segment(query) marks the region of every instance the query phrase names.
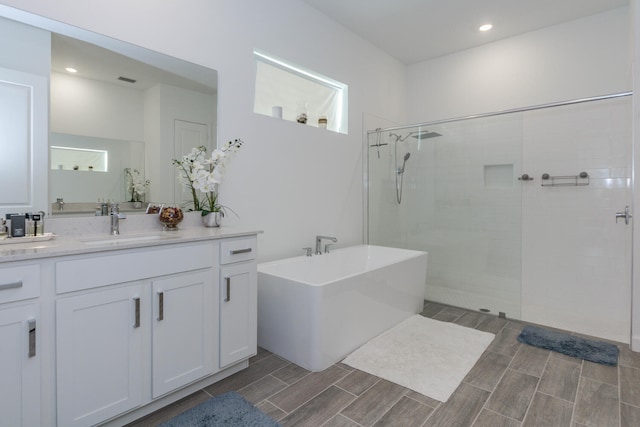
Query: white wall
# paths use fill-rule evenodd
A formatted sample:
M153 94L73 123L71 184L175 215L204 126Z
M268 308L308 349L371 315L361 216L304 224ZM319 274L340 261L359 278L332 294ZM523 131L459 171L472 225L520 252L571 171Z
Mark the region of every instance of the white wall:
M144 107L144 92L137 89L128 88L113 84L53 72L51 75L50 104L55 107L50 109L51 132L90 136L99 138L144 141L143 115Z
M424 62L408 67L408 116L409 124L535 105L631 90L629 9L625 7L563 24L554 26Z
M300 1L290 0L244 0L195 0L159 3L153 0L96 2L34 0L27 3L20 0L1 0L4 4L107 35L219 70L219 141L242 138L246 143L230 165L222 187L221 202L237 211L241 219L226 218L228 223L264 230L259 242L261 260L301 254L300 247L312 245L315 234L337 235L340 246L362 242L362 170L361 133L363 112L405 123L405 66ZM256 48L349 84L349 135L343 135L259 115L252 113L254 76L253 53Z
M0 66L6 68L17 70L42 76L48 76L51 68L51 63L50 44L51 46L50 34L46 31L38 30L13 21L0 18L0 52L2 52L0 59ZM30 52L26 56L25 52Z

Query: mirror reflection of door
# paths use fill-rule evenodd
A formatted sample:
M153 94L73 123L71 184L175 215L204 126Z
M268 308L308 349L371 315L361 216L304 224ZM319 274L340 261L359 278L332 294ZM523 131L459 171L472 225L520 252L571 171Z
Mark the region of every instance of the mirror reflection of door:
M37 204L46 194L46 167L47 155L35 149L45 142L45 135L41 130L47 128L46 113L47 100L46 95L47 83L44 77L12 69L0 68L0 182L2 186L0 193L0 214L12 212L26 212L43 209L45 205Z
M205 146L209 154L213 148L210 141L209 134L208 125L200 123L190 122L176 119L174 122L174 156L178 159L191 152L192 149L201 146ZM174 180L174 200L181 205L188 209L193 208L191 194L187 192L178 180Z

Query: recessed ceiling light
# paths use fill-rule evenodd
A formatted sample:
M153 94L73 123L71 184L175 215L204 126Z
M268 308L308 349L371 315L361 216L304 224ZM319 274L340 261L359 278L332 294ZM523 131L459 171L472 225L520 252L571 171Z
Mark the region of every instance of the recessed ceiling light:
M76 73L77 71L78 70L72 67L66 67L65 70L70 73Z
M480 31L484 32L489 30L492 29L492 24L485 24L479 27L479 31Z

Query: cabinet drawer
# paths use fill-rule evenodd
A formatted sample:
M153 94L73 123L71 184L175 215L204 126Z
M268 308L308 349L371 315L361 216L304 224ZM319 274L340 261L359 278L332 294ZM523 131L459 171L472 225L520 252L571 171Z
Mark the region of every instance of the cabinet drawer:
M141 249L134 252L100 255L78 259L63 260L56 263L56 290L58 294L126 282L211 267L214 263L217 254L215 253L216 247L212 242L183 246L177 245L159 249Z
M0 303L12 302L37 297L40 295L40 265L36 264L28 265L14 267L0 268Z
M226 264L256 259L257 252L257 241L256 237L249 237L247 238L243 238L221 241L220 246L220 264Z

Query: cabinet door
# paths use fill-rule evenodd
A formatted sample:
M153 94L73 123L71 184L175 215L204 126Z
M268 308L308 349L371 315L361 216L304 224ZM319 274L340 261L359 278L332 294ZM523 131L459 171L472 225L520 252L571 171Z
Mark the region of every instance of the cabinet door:
M60 299L56 303L57 359L57 392L58 426L93 425L140 405L142 400L142 352L144 317L140 315L142 308L142 285L138 284Z
M0 309L0 377L2 384L0 388L0 425L13 426L40 426L40 363L37 350L37 345L39 341L36 327L39 316L38 304L30 304L24 306Z
M214 279L212 269L194 272L153 280L152 285L153 294L152 377L153 399L200 378L213 373L214 330L213 323L215 309L213 293Z
M221 270L220 293L220 368L256 354L257 347L257 276L255 263L243 263L230 266L223 266Z

